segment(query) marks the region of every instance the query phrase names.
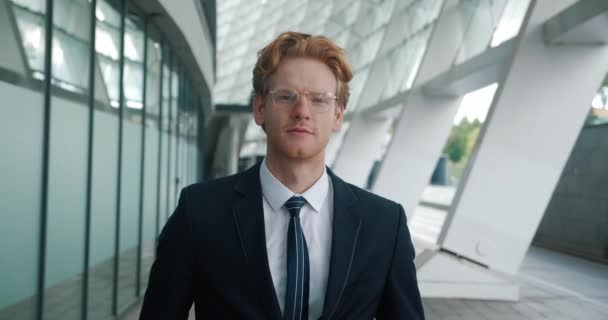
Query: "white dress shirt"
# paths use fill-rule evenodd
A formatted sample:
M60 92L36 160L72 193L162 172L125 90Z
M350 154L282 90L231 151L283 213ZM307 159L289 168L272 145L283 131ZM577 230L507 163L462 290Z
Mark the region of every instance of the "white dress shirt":
M318 319L322 314L328 279L331 248L333 212L333 188L326 169L318 180L302 194L297 194L291 191L270 173L265 158L260 167L260 176L263 198L264 220L265 225L266 245L271 275L281 312L284 312L287 281L287 235L290 216L288 211L284 205L286 201L295 195L304 197L307 201L300 211L300 218L301 224L308 248L310 266L309 303L308 319Z

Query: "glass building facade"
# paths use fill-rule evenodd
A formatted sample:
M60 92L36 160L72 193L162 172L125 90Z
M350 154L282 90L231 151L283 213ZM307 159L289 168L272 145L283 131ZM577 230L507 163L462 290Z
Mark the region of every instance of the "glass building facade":
M0 56L0 94L3 98L0 122L0 144L3 155L0 160L0 210L3 221L0 225L1 272L0 277L0 319L114 319L142 296L147 284L149 270L154 257L155 239L176 204L181 188L200 179L202 155L198 144L202 102L188 69L157 24L129 0L8 0L0 2L0 37L5 45Z
M289 30L326 35L345 49L355 72L342 129L328 144L326 163L349 183L361 177L359 185L413 208L409 212L411 235L499 270L514 270L521 253L528 248L496 233L479 236L483 230L521 222L511 230L528 230L518 239L531 239L543 207L549 203L540 238L544 241L554 234L570 246L579 233L563 237L564 212L553 207L567 207L592 226L601 231L603 212L590 204L606 200L599 186L606 173L603 131L608 123L608 79L599 64L583 66L589 56L571 55L579 61L577 67L562 63L532 72L566 47L532 38L533 13L545 26L550 17L543 6L565 7L550 14L574 12L593 2L573 0L574 10L564 5L567 1L493 0L289 0L226 0L216 1L122 0L0 0L0 90L2 115L0 119L0 255L0 319L115 319L143 296L154 255L155 239L176 205L182 187L203 179L204 162L241 163L241 170L260 160L266 152L266 134L249 119L247 105L251 100L251 73L259 50L281 32ZM427 177L458 126L441 109L458 115L474 92L454 87L458 80L469 90L491 90L491 94L470 104L486 108L466 157L455 166L459 178L444 184L429 186ZM557 187L554 182L570 148L576 120L586 126ZM505 245L497 260L488 259L468 244L474 242ZM582 83L595 74L597 68L604 79L594 93L591 108ZM177 45L166 25L173 23L201 47ZM470 80L481 64L499 68L490 82ZM513 197L498 208L488 201L486 206L466 207L464 199L477 204L495 194ZM521 155L516 160L535 158L543 161L507 161L492 147L516 145L507 155ZM604 233L598 232L592 245L581 242L581 247L605 248ZM583 104L588 118L560 117ZM157 9L172 6L183 11L159 19ZM449 98L450 103L432 111L433 95ZM535 96L551 97L569 93L573 100L534 100ZM531 82L536 74L552 74L552 69L565 74ZM514 77L521 61L528 63L521 82ZM521 191L523 186L538 182L534 197ZM214 31L197 33L192 26L205 24ZM212 89L201 88L199 71L203 73ZM484 228L466 229L479 221L488 223ZM235 108L210 108L211 95L217 105ZM565 79L577 79L564 88L559 85ZM205 120L202 109L216 112ZM543 158L549 147L556 156ZM600 47L595 43L586 49L593 51ZM483 188L476 188L475 181L483 181ZM538 48L547 49L535 59ZM550 204L547 195L556 188ZM397 178L407 182L392 185ZM525 198L526 206L515 206ZM233 173L226 169L216 175Z

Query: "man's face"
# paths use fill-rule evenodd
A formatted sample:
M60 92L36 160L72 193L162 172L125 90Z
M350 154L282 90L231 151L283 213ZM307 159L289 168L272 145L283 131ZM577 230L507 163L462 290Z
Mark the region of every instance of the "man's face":
M270 93L265 97L255 96L253 110L256 124L265 126L268 153L295 160L304 160L319 157L324 157L325 148L332 134L340 129L342 121L343 107L333 100L332 106L329 110L322 112L312 106L308 97L302 92L326 92L336 95L338 83L336 77L324 63L310 58L301 58L286 58L282 60L277 69L271 78L270 91L281 89L289 89L299 92L299 98L293 106L274 103Z

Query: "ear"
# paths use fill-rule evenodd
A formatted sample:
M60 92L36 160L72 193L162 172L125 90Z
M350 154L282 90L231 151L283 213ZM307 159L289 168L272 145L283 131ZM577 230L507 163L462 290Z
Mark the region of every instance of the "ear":
M334 124L333 128L333 132L337 132L340 131L343 120L344 107L342 104L338 104L336 109L335 116Z
M265 101L264 97L258 94L256 94L253 101L253 114L255 122L257 125L262 126L264 125L264 115Z

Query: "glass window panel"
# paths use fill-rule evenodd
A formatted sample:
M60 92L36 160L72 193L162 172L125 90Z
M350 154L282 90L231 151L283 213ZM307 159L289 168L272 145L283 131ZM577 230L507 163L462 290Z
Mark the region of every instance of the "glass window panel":
M118 108L119 104L119 90L118 86L119 82L119 64L117 60L113 60L101 55L98 55L97 58L105 85L109 99L110 99L110 105L115 108Z
M48 205L45 276L44 309L45 319L80 319L81 315L82 273L84 246L85 207L86 191L88 110L84 105L75 103L64 99L52 98L49 166Z
M478 2L470 21L468 23L466 33L465 35L455 63L457 64L467 60L472 57L482 53L489 45L493 32L498 21L498 17L493 15L493 11L489 0L482 0Z
M11 0L13 3L25 9L29 9L27 10L32 11L42 14L45 14L46 10L45 9L46 1L40 0Z
M162 125L163 131L168 131L169 125L169 104L170 98L169 100L170 84L169 82L170 78L170 63L169 58L170 60L172 55L165 53L165 57L164 61L165 61L163 68L163 95L162 106L163 110L162 121Z
M89 267L90 281L88 291L88 304L87 317L91 320L113 319L112 303L113 299L115 250L114 246L116 231L116 199L118 155L118 118L116 112L106 112L114 109L107 109L95 110L94 114L91 204L91 221L90 238ZM117 28L107 23L115 17L119 21L119 17L109 5L103 0L98 0L96 10L96 41L95 46L97 53L96 60L99 67L94 69L97 74L96 79L104 79L102 85L96 84L96 90L106 90L111 103L114 107L118 108L118 43ZM105 49L104 45L112 45L114 52L110 54L99 49ZM100 42L100 37L106 36L106 42Z
M366 36L374 31L379 27L387 22L393 11L394 0L386 0L388 1L383 1L379 4L368 2L363 2L360 15L353 27L353 31L362 36Z
M350 36L350 30L347 29L345 30L334 38L335 39L332 39L337 45L343 48L345 48L349 40ZM352 61L352 56L349 56L350 60Z
M98 2L96 10L96 17L99 22L103 22L106 26L111 26L119 30L121 21L121 17L120 14L111 3L112 0L103 0Z
M55 30L53 36L53 56L52 60L53 74L53 78L56 84L64 89L72 91L84 93L85 89L88 85L89 72L89 65L88 44L80 39L75 38L68 34L60 30ZM79 17L88 17L85 15Z
M140 63L136 63L129 61L125 61L124 80L124 93L126 101L126 107L132 109L143 109L143 96L142 98L143 90L143 65Z
M118 119L116 115L96 109L94 123L92 177L90 266L90 281L88 297L89 301L88 318L93 320L112 319L113 275L116 210L116 201L118 144Z
M140 191L142 129L141 131L143 82L143 48L144 44L143 31L143 20L128 3L125 31L125 44L123 53L125 57L124 72L124 97L125 97L122 139L122 174L121 179L120 226L118 290L118 307L119 313L136 300L137 275L138 245L139 214L140 210L139 204Z
M120 55L119 51L120 45L120 14L105 0L99 0L96 10L96 39L95 47L97 54L97 58L110 102L110 105L114 108L119 108L119 61Z
M168 177L169 175L168 184L168 202L169 207L168 209L170 215L176 206L175 198L176 176L176 161L175 157L177 150L177 134L176 129L178 113L178 105L180 76L178 72L179 68L175 67L172 71L171 84L171 90L170 129L168 163Z
M145 134L146 144L144 158L144 177L143 194L144 198L143 205L142 237L141 264L141 284L140 288L142 293L146 289L149 278L149 272L154 259L155 242L156 236L158 206L160 198L157 195L157 191L160 181L158 171L160 152L159 146L160 132L160 111L159 107L160 78L161 58L162 52L160 44L157 40L160 36L158 30L151 25L148 26L148 53L146 75L147 86L146 109L146 124L147 128Z
M174 193L175 183L175 165L176 143L176 137L173 131L169 136L169 144L168 148L169 152L167 156L168 158L168 165L167 169L168 171L167 175L168 179L167 188L167 195L166 193L167 201L167 213L169 218L176 206L174 201L175 201Z
M347 108L346 107L346 112L351 112L357 109L360 97L363 93L363 89L367 79L369 71L369 67L365 68L365 69L355 72L354 76L350 83L350 96Z
M379 29L378 31L371 35L366 39L350 50L351 54L351 58L352 64L355 69L359 68L371 62L374 58L382 40L384 33L384 29Z
M436 19L439 13L443 0L426 0L422 1L417 1L405 9L405 18L403 19L407 32L403 33L403 40L415 33L425 28Z
M387 58L391 67L390 72L388 79L385 84L383 93L381 98L387 98L393 95L398 92L403 82L407 75L405 71L409 62L408 60L410 57L412 47L407 45L407 43L402 46L397 48L388 54Z
M88 125L88 107L83 103L79 103L54 96L51 100L51 110L48 191L47 227L44 296L44 311L45 319L81 319L82 299L84 249L85 241L84 235L87 175ZM87 49L91 44L88 38L90 21L87 14L69 18L59 11L66 10L76 13L91 12L90 4L85 0L73 1L69 10L64 0L54 1L54 13L53 26L52 74L55 84L67 89L76 89L77 84L84 93L88 85L88 73L89 65ZM82 28L82 32L71 34L75 27Z
M45 32L43 27L44 23L44 17L39 13L28 10L29 8L20 6L16 4L13 7L17 23L21 36L23 46L30 69L34 72L34 76L39 79L43 77L42 73L44 69L45 37ZM34 1L26 1L29 2L36 2Z
M389 60L390 69L389 80L385 85L381 98L388 98L402 90L408 89L412 86L416 76L426 48L430 32L430 28L427 29L413 36L406 42L389 53L386 58Z
M2 287L0 297L0 319L36 319L36 300L38 265L40 216L43 121L42 94L0 81L0 93L3 103L0 119L0 144L3 148L0 160L0 215L2 219L0 226L0 253L2 251L0 281Z
M181 81L181 74L178 73L179 68L174 68L172 72L171 99L172 99L171 106L171 121L172 119L171 128L172 132L174 133L176 129L175 128L177 121L178 114L179 92Z
M141 285L142 293L147 286L147 282L149 277L149 273L154 257L154 253L156 233L157 199L158 174L158 163L159 151L158 147L159 133L157 127L157 123L147 128L146 133L146 139L144 169L144 200L142 228L143 232L142 237L141 268ZM153 119L146 119L147 122L158 122Z
M344 30L346 28L338 24L331 20L331 16L327 22L325 26L325 33L329 38L333 40L336 36Z
M361 2L355 1L346 6L345 10L339 13L332 18L332 22L333 21L343 27L347 27L351 25L355 22L360 10L361 6Z
M161 230L167 218L170 213L169 211L167 199L168 187L169 183L167 178L168 160L169 153L168 152L168 146L169 142L168 137L168 132L162 130L161 139L161 157L160 190L159 202L160 208L160 218L159 216L160 228Z
M406 67L403 71L405 75L406 75L401 87L401 90L406 90L412 87L425 52L427 47L430 34L431 28L429 27L411 39L411 43L407 45L411 48L408 54L408 63Z
M509 1L504 8L500 21L497 26L492 37L491 44L492 48L501 44L501 43L510 39L517 35L529 6L530 0L519 0L517 1Z
M148 119L148 126L158 125L158 121L160 109L159 110L160 76L160 68L162 53L162 51L159 38L160 38L159 32L153 25L149 25L149 29L148 32L150 36L147 40L148 50L148 56L146 72L147 78L146 102L147 102L146 110Z

